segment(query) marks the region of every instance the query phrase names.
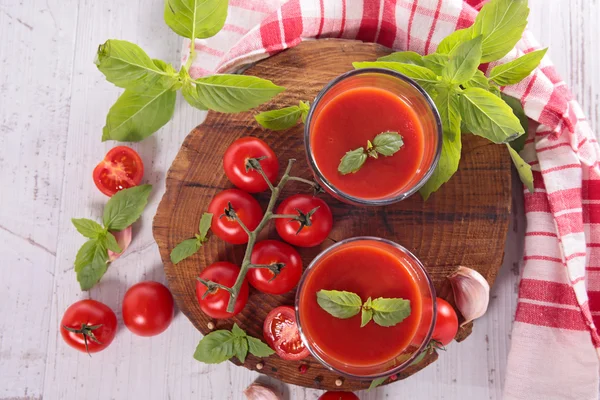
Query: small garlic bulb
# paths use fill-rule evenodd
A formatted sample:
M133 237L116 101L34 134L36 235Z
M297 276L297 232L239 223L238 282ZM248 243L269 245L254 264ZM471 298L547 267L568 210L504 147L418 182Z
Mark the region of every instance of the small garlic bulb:
M490 286L484 277L478 272L470 268L460 266L453 274L448 277L452 286L456 305L465 320L461 325L462 326L484 315L488 307L490 294Z
M255 383L252 384L244 390L244 394L248 400L280 400L280 397L274 392L272 388L259 384Z

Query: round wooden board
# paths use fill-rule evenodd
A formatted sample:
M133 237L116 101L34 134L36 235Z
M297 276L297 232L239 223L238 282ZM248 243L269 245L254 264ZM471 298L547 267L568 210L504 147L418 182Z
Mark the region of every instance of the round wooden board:
M210 112L205 122L187 136L168 173L165 193L153 222L153 231L164 265L168 284L179 308L204 335L210 332L206 325L210 320L199 308L195 294L196 277L204 267L218 260L228 260L239 265L246 246L232 246L213 236L197 254L175 265L170 262L170 251L183 240L192 237L197 231L200 218L215 194L232 186L223 172L222 157L229 144L241 136L256 136L266 141L279 157L282 170L290 157L298 160L293 171L295 175L310 178L303 145L303 124L282 132L267 131L255 123L255 112L297 104L299 100L312 100L327 82L352 68L352 61L369 61L390 53L389 49L375 44L333 39L306 42L256 64L244 73L268 79L288 89L260 109L245 113L229 114ZM322 250L344 238L364 235L385 237L407 247L423 262L433 279L439 296L451 299L451 289L445 277L459 264L476 269L492 284L502 262L511 204L511 181L510 160L505 148L473 135L464 135L460 171L425 203L418 194L395 205L378 208L361 208L347 205L323 194L334 214L334 226L329 239L319 247L300 250L305 266ZM357 390L367 388L371 383L345 379L341 387L336 387L335 382L340 376L322 367L312 356L302 362L285 361L275 355L263 360L264 367L260 372L289 383L320 389ZM294 304L294 292L281 296L266 295L252 289L247 306L241 314L232 319L215 321L217 329L230 329L235 321L251 336L262 338L262 324L268 312L276 306ZM401 373L399 378L410 376L438 358L435 353ZM281 198L308 189L296 182L290 182ZM253 370L261 359L249 355L243 366ZM271 224L262 234L262 238L278 238ZM470 332L471 324L459 331L456 340L463 340ZM262 193L257 196L262 205L266 205L269 193ZM309 364L307 372L301 375L298 368L303 363Z

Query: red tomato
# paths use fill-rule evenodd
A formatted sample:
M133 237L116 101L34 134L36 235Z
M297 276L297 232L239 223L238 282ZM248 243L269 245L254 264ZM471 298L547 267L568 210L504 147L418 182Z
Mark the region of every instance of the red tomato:
M104 158L95 168L93 172L93 178L94 182L100 191L107 196L111 196L123 189L136 186L141 182L144 172L144 166L140 157L136 151L126 146L119 146L112 149L106 154Z
M309 350L304 345L302 341L297 327L295 311L293 307L287 306L281 306L272 310L267 316L263 325L263 334L267 343L283 360L301 360L305 358L309 355Z
M255 229L263 218L263 212L257 200L247 193L238 189L228 189L216 195L212 200L208 207L208 212L213 214L211 229L213 233L226 242L233 244L243 244L248 242L248 236L238 222L233 218L229 217L225 214L230 203L238 217L245 225L251 231Z
M256 244L252 252L251 259L252 264L271 265L277 263L281 263L285 264L278 275L273 279L274 273L268 269L262 268L253 268L248 271L247 278L250 284L257 289L265 293L276 294L281 294L286 293L296 286L302 274L302 261L298 252L291 246L285 243L274 240L264 240Z
M351 392L350 392L329 391L324 394L320 396L318 400L359 400L358 396Z
M174 306L173 298L168 288L160 283L152 281L144 281L136 284L129 288L125 294L123 301L122 310L123 318L125 326L133 333L140 336L154 336L160 334L169 327L173 318Z
M443 299L438 297L436 300L437 304L436 322L432 336L432 339L438 341L444 346L448 345L453 340L457 333L458 329L458 320L456 312L450 304Z
M308 223L299 231L301 224L298 220L283 218L277 219L275 224L278 234L287 242L293 245L301 247L312 247L321 244L328 236L332 228L333 220L331 211L328 205L321 199L310 195L298 194L286 198L279 206L276 213L281 214L298 215L298 210L305 215L317 208L315 212L308 219Z
M72 347L83 352L93 353L98 352L108 347L114 338L117 330L117 319L115 314L109 307L102 303L94 300L89 299L79 301L71 305L65 312L61 321L60 327L60 331L64 341Z
M196 283L196 294L199 305L203 312L211 317L218 319L223 319L232 317L242 311L247 302L249 289L246 279L244 280L234 306L234 311L230 313L226 311L230 297L230 293L225 290L217 288L214 291L203 298L208 289L204 284L198 281ZM229 262L217 262L205 268L200 274L199 277L205 280L214 282L231 288L235 283L240 271L239 267Z
M229 146L224 155L223 162L225 172L229 180L236 186L241 189L250 193L256 193L264 191L268 188L268 184L257 170L247 168L247 161L251 158L265 158L259 161L261 167L270 182L274 183L277 177L279 169L279 163L275 154L271 148L263 140L253 137L243 137L235 141Z

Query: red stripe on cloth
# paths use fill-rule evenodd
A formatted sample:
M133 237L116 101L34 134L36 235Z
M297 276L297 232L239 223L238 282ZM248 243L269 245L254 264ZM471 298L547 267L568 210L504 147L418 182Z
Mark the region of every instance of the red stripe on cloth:
M346 0L342 0L342 17L340 31L337 37L340 38L342 37L344 30L345 26L346 14Z
M222 57L225 53L223 51L204 45L199 43L195 43L194 48L195 46L195 50L207 53L208 54L218 57Z
M438 0L431 27L429 31L425 46L425 54L429 54L429 45L430 47L432 37L435 30L436 25L439 18L442 2L442 0Z
M555 149L561 147L570 146L570 143L566 142L562 143L560 143L555 145L549 146L544 147L536 149L537 153Z
M301 13L300 1L290 1L281 7L282 20L284 31L286 47L290 47L294 46L300 42L303 29L303 21Z
M320 18L319 29L316 35L316 38L320 38L321 35L323 30L325 18L324 1L325 0L320 0L320 11L321 15Z
M587 207L583 207L583 222L586 223L596 224L600 223L600 204L588 204Z
M541 70L548 79L555 85L564 81L562 79L553 66L547 66L542 68L541 69Z
M534 232L527 232L526 231L525 236L536 236L555 237L555 238L557 237L556 233L550 232L536 231L532 231Z
M582 314L579 310L574 310L556 307L540 305L522 302L518 302L515 321L541 326L581 331L587 331L588 329Z
M592 311L595 311L600 310L600 291L588 291L589 302L589 306Z
M563 264L562 260L559 258L552 257L539 255L528 255L530 256L525 256L524 255L523 260L527 261L528 260L535 260L553 262L559 263Z
M590 180L584 179L582 182L582 196L584 200L600 200L600 180Z
M410 14L409 20L407 28L407 46L406 44L407 50L410 50L411 33L412 25L417 7L418 5L418 0L414 0L414 2L411 9Z
M275 54L282 49L282 41L280 29L279 25L279 21L276 14L274 13L263 22L260 27L260 35L262 43L262 47L271 55Z
M550 205L546 193L542 192L536 192L525 195L525 208L526 212L543 212L550 213Z
M580 188L573 188L571 189L564 189L553 193L549 193L548 196L549 202L554 205L552 211L555 213L562 211L569 210L576 208L581 208L582 201Z
M373 42L375 39L375 37L379 23L380 1L376 0L377 1L364 1L363 9L363 13L359 29L355 40L359 40L367 42Z
M559 215L555 215L555 222L558 232L559 237L570 234L583 232L583 220L581 215L580 217L580 212L575 212Z
M232 24L225 24L223 28L223 30L233 32L240 34L245 34L248 30L245 28L244 27Z
M549 168L541 171L542 175L552 172L560 171L562 170L576 168L581 168L581 165L579 164L567 164L559 166Z
M521 282L519 292L519 297L533 300L566 305L577 305L577 299L571 286L572 285L548 281L531 279L522 279Z
M587 253L581 252L577 252L579 253L575 253L571 254L565 258L567 262L575 258L582 257L586 257L587 255Z
M383 7L383 12L379 35L377 39L377 42L382 45L391 48L393 45L396 37L397 31L397 27L395 21L395 16L396 4L397 0L386 0Z
M541 172L537 171L532 171L533 176L534 180L534 188L537 189L544 189L545 191L545 184ZM539 162L531 162L530 165L535 165L539 164Z
M527 98L531 92L537 77L537 76L534 72L534 74L528 83L528 84L524 93L521 99L521 104L525 104Z

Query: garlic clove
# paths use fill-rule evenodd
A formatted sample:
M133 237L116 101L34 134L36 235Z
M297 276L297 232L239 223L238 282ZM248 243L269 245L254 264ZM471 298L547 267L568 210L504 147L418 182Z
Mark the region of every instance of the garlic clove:
M109 250L108 249L109 262L113 262L118 258L125 252L132 240L132 228L133 227L129 226L122 231L116 232L111 232L115 237L119 246L122 250L121 253L115 253Z
M274 391L271 387L255 383L252 384L244 390L244 394L248 400L280 400L280 398Z
M465 320L460 326L462 326L484 315L488 308L490 293L490 287L486 279L478 272L470 268L459 266L457 270L448 277L452 286L456 305Z

